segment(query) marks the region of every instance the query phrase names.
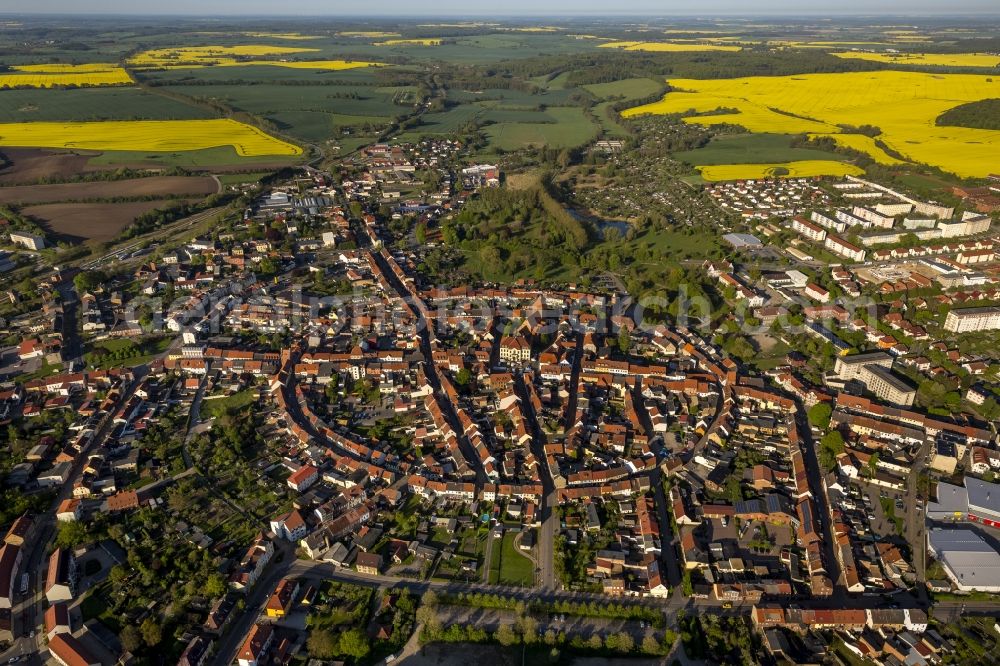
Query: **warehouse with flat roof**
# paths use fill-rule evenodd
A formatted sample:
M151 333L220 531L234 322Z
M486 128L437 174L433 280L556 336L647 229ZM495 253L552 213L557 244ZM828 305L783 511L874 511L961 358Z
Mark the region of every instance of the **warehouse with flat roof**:
M980 523L990 527L1000 527L1000 484L991 483L967 476L964 479L964 487L942 482L937 483L937 500L927 503L927 517L933 520L967 520Z
M1000 592L1000 553L980 535L971 529L950 528L928 530L928 547L930 554L941 563L948 577L959 591L970 591Z

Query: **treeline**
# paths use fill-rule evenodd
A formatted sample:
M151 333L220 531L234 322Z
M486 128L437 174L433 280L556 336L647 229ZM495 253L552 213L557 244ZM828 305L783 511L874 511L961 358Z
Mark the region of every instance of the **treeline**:
M183 86L187 87L202 86L263 86L267 85L299 87L304 86L327 86L331 87L354 86L366 86L375 87L381 84L375 81L364 81L325 79L281 79L267 80L238 78L221 80L215 79L201 79L190 77L184 77L176 79L159 79L142 77L142 84L152 88L158 88L172 86Z
M492 67L498 74L519 77L523 79L546 75L555 69L564 69L571 72L567 81L568 85L573 86L612 82L629 78L671 76L706 79L751 76L774 76L811 73L870 71L889 68L886 64L853 59L837 58L826 53L801 50L778 51L746 49L738 52L665 53L609 50L591 54L577 54L562 56L547 56L505 61Z
M1000 130L1000 99L992 98L960 105L946 111L936 119L936 125L941 126L947 126L994 130Z
M627 655L639 653L651 656L662 656L670 653L677 637L670 629L663 632L662 640L654 633L646 633L639 645L628 631L622 630L602 636L598 633L577 633L571 636L564 631L552 626L543 632L536 616L559 613L589 617L638 621L648 621L659 629L665 625L663 612L654 608L610 603L556 601L552 602L533 601L528 603L504 596L478 593L462 593L440 596L431 590L423 595L416 617L423 628L420 638L421 642L473 642L480 643L495 642L506 647L520 645L539 648L544 645L550 647L549 663L559 662L560 650L609 656ZM445 627L438 615L439 605L463 605L477 608L500 609L513 612L515 617L511 622L502 623L493 634L477 626L453 623Z
M441 77L443 85L448 88L473 91L480 90L514 90L530 94L537 94L542 90L539 86L516 76L508 76L498 71L487 68L483 68L477 71L467 71L446 73Z
M166 170L156 170L125 168L121 168L113 170L104 170L62 175L43 176L33 181L13 184L12 185L72 184L90 182L111 182L161 176L191 176L195 174L182 167L176 166ZM0 165L4 158L0 154Z
M170 193L160 193L136 195L124 195L104 197L63 197L47 200L31 201L30 203L16 202L20 207L37 206L53 204L115 204L138 203L156 201L176 200L183 198L200 198L207 195L195 192L187 193L174 191Z
M5 231L20 231L30 233L44 237L46 236L45 230L29 217L22 214L17 208L6 205L0 205L0 219L6 219Z

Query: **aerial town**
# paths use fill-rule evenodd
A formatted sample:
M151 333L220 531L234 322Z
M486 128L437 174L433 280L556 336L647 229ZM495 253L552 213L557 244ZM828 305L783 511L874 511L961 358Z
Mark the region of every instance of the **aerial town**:
M837 258L827 271L771 271L751 276L731 262L708 262L702 269L765 330L798 302L799 335L830 345L832 365L823 371L793 348L763 373L732 358L695 322L683 327L637 319L640 306L619 290L536 284L436 286L420 271L446 220L486 189L503 187L498 165L465 164L460 142L427 140L418 144L372 145L336 176L309 168L255 192L242 217L154 253L133 252L102 269L55 271L30 294L11 289L8 298L37 303L5 322L14 346L4 356L3 416L22 455L4 482L30 500L23 513L4 507L11 522L0 553L0 638L17 649L45 648L62 665L116 663L151 639L179 641L179 663L281 663L321 648L310 635L362 616L369 622L332 649L388 656L406 646L420 604L423 632L439 631L479 608L499 608L481 629L555 646L607 631L604 649L669 654L684 624L705 611L721 621L743 618L766 654L804 655L824 647L813 639L825 629L851 654L890 663L938 663L956 647L928 619L930 600L939 619L1000 588L1000 553L981 533L1000 527L1000 458L994 429L996 358L955 349L949 334L1000 329L1000 308L973 306L993 298L991 217L943 209L867 182L743 181L712 192L754 225L725 239L753 253L766 247L758 237L791 233L785 252L801 262L825 252ZM962 398L993 412L957 419L912 407L922 377L968 386ZM864 255L874 239L912 229L935 244ZM785 206L781 225L754 212L789 193L810 193L812 213ZM418 198L403 198L416 168L438 171L439 189ZM865 319L841 299L875 289L877 319ZM425 242L401 245L393 228L400 217L416 222ZM947 290L934 297L912 297L936 284ZM857 227L856 244L838 235Z
M399 85L391 104L414 111L388 129L351 125L294 165L253 164L207 174L160 164L10 185L5 174L53 155L12 153L0 164L0 664L230 666L519 663L754 664L923 665L1000 663L1000 164L984 177L948 181L940 170L905 177L880 167L809 176L775 170L763 177L701 178L670 156L752 136L667 115L637 118L624 132L601 132L580 148L487 149L494 123L445 134L418 131L462 80L452 71L424 79L414 99ZM147 204L159 194L116 197L115 188L143 179L207 180L208 190L134 217L111 236L76 244L29 209ZM105 194L52 203L56 188L100 186ZM511 83L487 103L527 93ZM329 92L337 101L358 102L360 93ZM622 98L602 101L617 116Z

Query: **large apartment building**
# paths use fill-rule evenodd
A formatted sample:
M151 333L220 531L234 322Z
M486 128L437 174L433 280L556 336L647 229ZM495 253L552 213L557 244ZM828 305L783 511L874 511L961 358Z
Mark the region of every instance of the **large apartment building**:
M993 330L1000 329L1000 307L978 307L953 310L948 313L944 325L945 330L958 333Z
M845 381L860 380L865 367L872 366L880 366L887 369L892 367L893 359L887 352L869 352L839 357L835 360L834 371L837 377Z
M822 242L827 237L827 231L818 225L800 216L797 216L792 219L791 226L792 229L806 238L815 242Z
M893 359L889 354L882 352L872 352L839 357L835 361L834 372L839 379L846 381L857 381L863 383L867 391L884 401L903 406L912 406L917 390L891 371Z
M824 242L824 247L839 255L855 261L864 261L866 254L865 250L837 236L832 235L828 235Z
M892 372L889 368L878 365L864 366L860 379L865 385L866 389L881 400L902 406L912 406L916 395L916 389L907 382Z

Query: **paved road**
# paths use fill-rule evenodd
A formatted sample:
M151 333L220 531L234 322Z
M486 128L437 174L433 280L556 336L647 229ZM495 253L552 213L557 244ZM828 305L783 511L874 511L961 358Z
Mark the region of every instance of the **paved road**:
M951 600L947 601L941 601L934 604L932 613L935 618L944 623L954 622L963 616L974 615L1000 617L1000 601L968 601Z
M61 502L71 497L74 485L82 476L89 452L101 447L114 427L113 414L131 398L145 373L145 365L134 369L137 378L123 390L117 403L103 418L89 444L76 459L66 482L60 489L48 510L35 517L37 531L22 564L21 573L28 573L30 582L28 593L25 598L12 612L12 621L15 628L20 629L21 635L12 648L0 655L0 660L8 660L14 656L37 653L44 648L41 631L44 619L44 606L41 602L47 565L46 548L56 531L55 512ZM35 638L29 637L32 631L36 632Z
M189 468L193 467L193 462L189 450L189 444L196 434L195 427L200 422L200 410L208 377L207 372L201 379L190 407L186 426L185 437L183 442L182 453L185 468Z
M227 631L217 644L211 663L217 666L226 666L234 661L238 651L251 627L256 621L268 599L279 581L293 569L294 560L294 546L280 539L275 539L275 553L267 571L259 579L245 599L245 610L231 624Z
M518 373L515 377L514 389L521 401L522 410L532 432L531 448L538 465L536 469L540 470L540 478L543 488L543 496L539 511L540 524L535 551L536 572L535 583L545 589L556 589L557 584L554 567L554 544L559 525L557 507L558 503L555 485L550 472L544 450L546 438L538 423L537 415L529 397L529 390L522 377Z
M80 359L83 354L79 316L78 312L79 306L79 299L72 281L65 280L56 287L62 299L63 311L62 319L63 331L63 343L62 350L63 358L68 362Z
M412 296L390 267L389 260L383 252L372 251L371 256L382 272L399 299L408 304L419 315L418 329L420 349L424 359L424 371L429 384L437 397L442 408L443 415L448 421L457 436L460 451L476 477L475 482L477 487L482 487L488 481L482 463L465 434L457 415L456 407L446 393L442 391L438 366L433 361L433 352L437 345L432 339L434 322L426 319L419 313L425 309L425 305ZM366 237L366 234L355 234L360 237Z
M925 465L925 460L929 453L931 445L930 441L925 441L918 450L912 467L907 479L907 488L905 498L905 517L904 534L911 548L911 558L916 574L916 592L922 601L927 601L926 576L926 552L927 546L925 513L923 507L918 508L917 484Z
M491 566L493 549L498 539L494 536L496 528L491 528L485 539L485 545L483 565L483 569L481 578L481 582L485 583L489 583L490 569Z
M829 601L838 602L843 599L846 591L839 562L833 547L837 542L831 517L829 499L819 460L817 443L813 438L811 429L806 417L806 412L801 403L797 402L797 409L795 417L802 438L801 449L808 479L808 484L817 507L817 513L821 524L823 539L822 539L824 563L828 574L834 586L834 594Z
M676 547L677 537L672 530L672 525L666 510L667 500L663 488L661 469L656 468L650 476L650 482L653 488L658 519L660 524L661 542L661 561L665 566L668 584L672 588L678 588L681 584L680 564L677 557Z

